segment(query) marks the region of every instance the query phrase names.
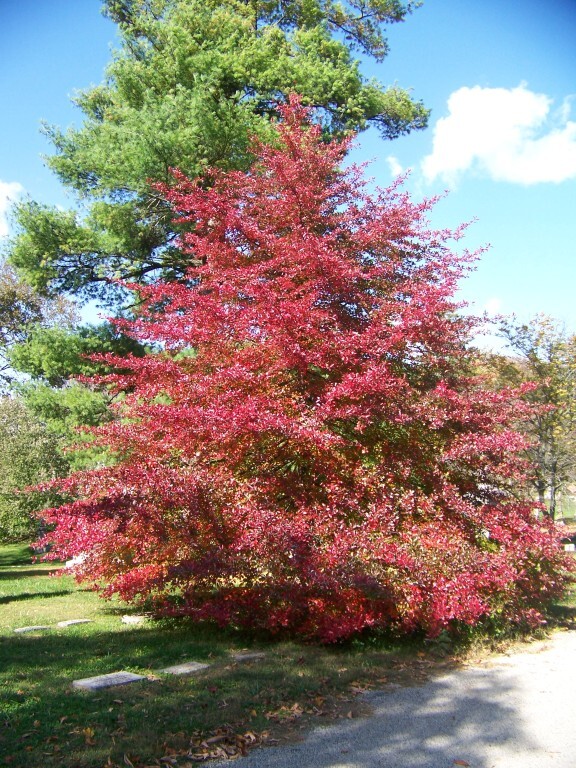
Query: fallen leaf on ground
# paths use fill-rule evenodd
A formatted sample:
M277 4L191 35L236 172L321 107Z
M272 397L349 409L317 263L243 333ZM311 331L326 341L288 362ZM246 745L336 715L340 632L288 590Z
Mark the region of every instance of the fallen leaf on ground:
M249 748L261 744L268 739L268 731L264 731L259 734L252 731L248 731L242 734L236 733L230 728L219 728L212 736L206 737L196 736L191 740L189 749L183 754L183 758L197 762L201 762L217 758L234 759L247 755ZM183 768L182 764L178 763L179 768Z
M266 718L278 722L287 722L301 717L304 711L302 707L298 702L289 707L284 705L274 711L267 712L265 715Z

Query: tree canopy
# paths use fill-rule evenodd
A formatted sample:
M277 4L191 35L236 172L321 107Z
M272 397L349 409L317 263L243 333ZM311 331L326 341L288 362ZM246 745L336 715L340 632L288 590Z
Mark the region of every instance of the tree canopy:
M490 391L474 373L476 361L467 346L473 320L458 315L453 292L471 257L453 252L449 242L462 234L430 231L425 222L431 203L414 204L398 185L369 196L358 170L340 170L348 142L326 142L296 99L291 102L271 142L251 145L256 161L248 171L210 170L207 179L191 179L177 171L172 183L155 187L175 212L182 234L175 246L188 266L185 282L156 281L140 288L143 304L138 318L116 323L126 334L158 346L144 358L103 356L102 362L119 370L98 380L119 394L116 420L95 430L96 441L109 448L116 461L108 467L77 473L55 486L72 500L45 515L54 526L52 558L87 554L76 575L161 615L184 615L276 631L287 630L333 642L368 627L390 627L403 632L422 630L431 635L489 617L538 624L542 605L563 590L563 569L569 567L551 522L536 520L531 500L514 493L526 441L512 426L518 413L527 408L513 391Z
M71 329L78 316L72 304L61 297L46 299L18 277L16 271L5 262L0 262L0 391L6 388L14 379L12 354L28 337L31 332L36 330L40 332L57 324L62 328Z
M56 503L57 497L55 493L37 491L25 492L28 487L67 473L68 464L59 452L58 438L30 413L21 400L4 396L0 400L0 541L20 541L37 537L40 529L37 515L41 508Z
M384 87L363 77L351 51L356 47L381 61L387 52L384 25L402 21L414 5L396 0L291 0L108 0L104 11L118 24L122 43L109 66L105 83L79 93L75 100L85 120L79 128L44 127L56 151L46 162L79 200L80 210L64 211L28 199L15 206L17 233L9 247L9 259L29 285L50 296L69 291L82 299L97 298L110 305L123 295L114 278L144 283L152 279L182 279L188 264L173 241L179 227L174 227L169 207L153 186L155 181L170 182L172 166L195 178L208 167L246 169L252 160L248 139L253 135L274 141L269 119L277 115L277 102L296 91L312 107L327 136L376 124L386 139L426 126L428 111L399 86Z
M554 519L559 495L567 491L568 485L576 480L576 336L568 334L560 323L545 315L537 315L524 324L512 317L502 322L501 331L514 356L500 363L501 378L509 383L533 382L535 386L527 393L526 398L536 406L524 421L523 425L532 442L527 451L534 468L533 486L541 503L546 504L550 516Z

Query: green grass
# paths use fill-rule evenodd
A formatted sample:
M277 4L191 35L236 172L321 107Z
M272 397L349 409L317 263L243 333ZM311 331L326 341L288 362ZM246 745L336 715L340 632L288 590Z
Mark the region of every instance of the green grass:
M252 733L257 741L268 736L288 740L304 728L360 711L354 695L364 687L381 686L386 680L412 684L458 660L439 643L377 641L373 638L341 648L325 648L293 642L258 642L243 634L196 626L188 622L147 622L142 625L124 625L121 621L125 606L100 600L94 593L78 587L69 576L54 576L54 566L31 563L27 547L0 547L0 766L90 768L160 765L161 757L172 756L179 767L192 764L184 755L190 745L216 733L227 734L227 740L208 745L204 751L237 745L236 734ZM71 688L72 680L126 669L149 677L144 682L90 693ZM210 670L195 676L175 677L157 674L160 668L187 660L209 662ZM246 647L266 652L265 660L254 664L233 664L229 652ZM573 621L576 614L576 589L556 616L560 623ZM13 633L14 627L49 624L49 631L20 635ZM57 621L87 617L93 623L57 629Z
M551 608L549 612L552 623L556 625L571 629L576 629L576 578L569 586L563 598L555 603ZM576 553L572 553L575 560L576 560Z
M92 592L79 588L69 576L54 576L54 566L31 564L25 548L0 548L0 756L0 765L25 767L44 766L94 767L155 764L164 755L186 751L191 738L209 735L224 727L232 734L270 734L283 738L312 720L316 722L355 712L354 693L351 689L393 674L402 676L412 661L414 679L421 677L427 664L421 646L383 644L367 652L364 646L342 649L317 647L290 642L254 642L243 634L195 626L187 622L151 622L136 626L122 624L120 616L128 611L122 605L102 601ZM148 681L90 693L71 688L72 680L125 669L151 677ZM158 675L159 668L187 660L211 663L210 670L197 676L179 677ZM266 660L251 664L233 664L229 652L247 647L265 651ZM13 632L15 627L50 624L50 631L19 635ZM94 623L57 629L57 621L86 617Z
M30 565L31 561L32 549L26 544L18 543L16 544L5 544L0 547L0 568L7 566Z

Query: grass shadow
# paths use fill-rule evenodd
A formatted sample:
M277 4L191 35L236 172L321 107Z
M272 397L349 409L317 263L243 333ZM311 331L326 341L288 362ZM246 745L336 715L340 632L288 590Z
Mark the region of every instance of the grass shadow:
M47 568L26 568L15 570L0 570L0 580L12 580L31 577L41 577L52 576L58 574L60 569L58 568L52 568L51 570Z
M32 565L33 551L29 544L17 543L13 544L2 545L0 548L0 568L4 567L20 565Z
M7 604L13 602L41 598L48 598L65 596L73 593L73 590L62 590L60 591L28 593L22 593L15 595L0 596L0 604Z
M235 629L223 630L210 623L199 624L189 619L150 620L135 626L122 624L118 616L139 611L117 602L99 604L72 584L73 579L47 581L49 571L31 566L19 572L31 576L28 583L18 579L17 569L3 576L14 579L13 594L0 602L29 601L12 609L13 622L29 616L28 624L51 624L50 634L13 634L11 623L0 639L0 684L3 697L0 740L0 753L10 757L10 768L96 768L134 764L137 768L157 762L171 750L185 748L194 733L210 734L225 723L240 733L264 731L285 726L284 720L273 719L296 716L292 730L297 738L312 723L326 722L340 706L345 714L357 705L350 691L365 686L382 687L382 680L412 687L437 674L431 660L432 649L419 638L401 640L371 634L337 647L317 647L292 639L258 635ZM72 680L124 670L148 676L142 683L90 693L72 688ZM191 660L210 663L210 668L197 676L178 677L159 674L161 668ZM266 658L256 664L235 664L229 652L246 648L266 651ZM387 765L360 744L351 766ZM91 623L62 629L54 624L60 619L81 616L92 619ZM514 720L515 712L498 705L494 710L495 721ZM318 753L311 765L327 768L343 758L333 753L331 763ZM404 712L397 725L400 733L408 734L413 714ZM441 700L444 692L439 687L422 697L432 704ZM350 721L351 737L362 739L364 731L355 719ZM439 752L437 765L452 764L447 753ZM415 755L406 753L404 764L416 768ZM459 704L471 710L473 702L465 698ZM476 744L470 744L470 755L477 758ZM71 596L50 603L49 597ZM465 710L461 726L466 727L468 714ZM275 767L278 757L271 756L270 765ZM458 660L446 659L446 665L456 664ZM326 719L316 713L324 707ZM291 764L307 766L296 758ZM485 768L481 761L473 764Z
M567 628L572 630L576 629L576 606L564 604L559 603L552 606L548 609L547 615L549 622L553 626Z
M54 631L47 635L20 635L0 636L0 665L11 688L7 698L6 721L9 725L1 745L12 765L24 768L32 766L99 768L103 765L122 765L123 755L128 754L133 765L143 765L166 754L166 745L177 750L186 746L194 732L208 733L226 723L242 732L251 729L262 731L271 727L268 712L319 696L319 680L333 679L335 668L344 674L345 658L342 652L276 641L258 647L266 652L266 658L256 664L235 664L229 652L249 646L245 633L224 632L210 625L195 625L184 621L149 623L143 627L105 630L95 624ZM150 676L142 683L90 693L72 688L72 680L123 670ZM163 667L191 660L210 663L210 668L199 676L183 677L158 675Z
M15 683L8 709L9 728L3 746L14 767L44 766L48 768L99 768L103 765L148 765L173 750L185 749L193 733L209 733L226 723L239 732L269 730L276 721L269 714L278 711L282 717L321 706L332 693L348 711L356 706L347 688L360 672L352 668L351 654L340 648L319 648L278 641L259 646L268 652L264 661L251 665L232 663L227 651L241 644L242 635L184 622L169 625L165 622L122 631L70 632L0 638L0 664ZM288 763L306 768L328 768L340 763L344 751L346 764L358 768L388 765L386 756L398 752L401 764L425 768L423 746L410 741L410 736L424 728L432 713L442 711L447 726L469 734L464 756L476 768L489 768L481 753L485 738L531 746L529 737L523 733L513 704L507 703L514 692L504 684L487 687L482 680L450 701L448 689L440 676L425 683L418 675L418 661L408 669L400 647L382 656L391 669L398 668L410 690L397 689L381 698L369 699L369 706L386 709L387 733L369 736L370 720L341 719L343 736L312 735L319 748L311 753L301 753L298 745L286 747ZM72 680L126 669L150 677L137 684L90 692L71 689ZM191 659L208 662L212 666L199 676L179 677L157 675L161 667ZM434 746L436 765L451 765L456 755L446 743ZM297 715L289 742L302 736L301 726L327 722L315 714L311 719ZM265 750L258 755L259 764L275 768L279 758L275 751ZM365 657L358 652L356 662Z

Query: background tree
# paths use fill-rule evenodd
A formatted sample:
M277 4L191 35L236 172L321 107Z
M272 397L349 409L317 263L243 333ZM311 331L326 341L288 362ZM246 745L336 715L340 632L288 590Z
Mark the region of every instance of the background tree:
M0 398L0 542L31 540L39 535L38 512L45 506L56 503L58 497L53 493L37 491L23 492L28 487L67 473L68 466L59 449L58 440L26 408L22 401L4 396Z
M550 516L555 519L558 498L576 478L576 336L568 334L558 321L543 315L537 315L528 323L520 323L514 318L506 319L501 326L501 331L514 355L511 359L499 359L500 378L514 384L531 381L537 385L525 397L537 407L524 422L524 427L534 444L528 449L528 455L535 468L533 484L541 503L546 504Z
M52 432L59 447L63 448L81 439L77 427L94 426L112 417L108 407L109 398L105 391L93 388L79 382L77 378L104 372L106 368L89 360L89 354L96 352L142 355L146 352L143 346L119 333L109 324L78 326L78 314L74 304L62 297L46 298L22 281L11 267L5 263L0 266L0 390L17 392L30 412L30 417L34 416ZM103 458L102 451L87 450L83 453L74 453L72 460L72 467L83 466Z
M408 633L420 628L431 634L489 616L538 623L542 604L562 591L564 559L552 523L535 520L531 501L511 494L525 440L510 427L519 410L528 408L512 393L487 390L473 373L476 360L467 349L472 320L457 315L453 294L468 261L449 250L450 234L427 230L428 203L414 204L396 186L373 196L364 194L359 172L339 170L348 143L324 143L320 128L306 126L304 110L295 102L285 110L272 146L253 145L257 163L248 172L210 170L208 184L176 173L176 184L157 188L179 215L181 258L189 263L186 283L162 282L140 287L143 303L140 318L117 324L138 340L158 344L158 351L144 358L103 356L101 362L121 368L103 380L124 397L117 404L120 419L98 428L96 437L117 459L110 467L78 473L58 485L73 501L45 515L56 526L54 558L89 553L77 576L101 584L105 595L116 594L166 615L185 615L273 630L286 629L332 641L369 627L392 627Z
M120 333L107 322L98 326L86 325L75 329L62 327L34 327L25 339L11 349L8 358L13 369L30 377L13 387L31 412L52 432L60 439L60 444L72 469L98 464L106 460L106 453L92 446L92 437L82 428L96 426L113 417L109 407L111 398L104 388L91 386L85 382L86 377L107 371L107 366L91 360L89 356L97 352L123 355L144 356L144 346ZM66 449L73 444L84 444L84 450L69 454Z
M39 294L30 286L21 280L13 268L4 262L0 264L0 390L6 387L14 378L14 370L12 364L11 353L17 346L25 341L32 330L46 329L55 324L62 328L71 328L77 316L72 304L61 297L47 299Z
M111 277L142 283L159 277L169 280L182 278L189 263L174 245L175 229L169 207L153 185L157 181L169 182L173 165L194 178L209 166L244 169L252 162L247 139L253 134L273 139L268 120L277 114L276 103L288 92L297 91L314 108L326 134L362 129L373 122L388 139L425 126L428 112L399 87L383 88L377 81L365 81L351 52L356 47L381 61L388 50L382 31L386 24L402 21L414 5L396 0L353 0L340 3L322 0L108 0L104 10L118 24L122 43L108 69L106 83L80 93L76 100L85 120L79 129L44 128L56 151L47 161L67 188L77 195L83 213L63 211L32 201L21 201L14 210L18 231L9 248L9 259L29 285L50 296L65 292L114 304L123 294Z
M11 417L18 418L24 406L29 419L38 421L36 432L25 429L22 435L36 441L38 428L53 434L45 439L64 453L69 445L84 441L86 451L61 456L63 466L82 467L99 463L106 457L102 450L91 449L91 436L79 434L78 427L94 426L110 418L109 398L106 392L70 379L104 370L86 358L89 353L102 350L143 354L143 348L132 340L122 337L108 324L77 327L78 315L74 305L63 297L46 298L22 281L11 267L5 263L0 266L0 397L10 391L17 394L18 400L9 400ZM8 511L30 503L24 500L19 501L10 490L3 514L8 516ZM27 512L15 513L18 531L25 532L20 522L31 518ZM8 485L12 489L14 479L11 472L6 475ZM27 453L24 449L21 456L25 467ZM8 535L6 517L2 535ZM5 459L12 464L21 444L12 458Z

